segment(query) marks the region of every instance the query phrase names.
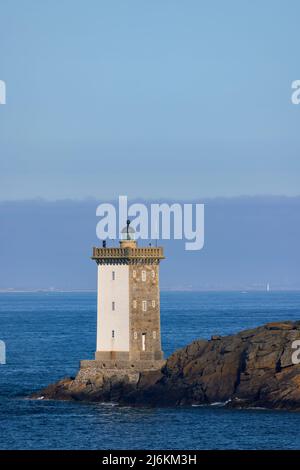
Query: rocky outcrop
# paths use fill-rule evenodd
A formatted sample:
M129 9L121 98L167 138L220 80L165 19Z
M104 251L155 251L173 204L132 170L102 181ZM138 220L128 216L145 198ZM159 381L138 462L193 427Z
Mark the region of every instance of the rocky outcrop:
M95 367L81 369L75 378L65 379L32 396L36 398L100 401L107 401L138 406L144 405L157 406L196 405L223 403L231 407L261 407L281 409L300 409L300 365L292 364L292 355L295 351L292 347L293 341L300 340L300 322L284 322L280 323L270 323L258 328L244 331L235 335L223 337L214 336L209 340L197 340L171 355L162 369L157 371L137 372L129 370L105 370Z

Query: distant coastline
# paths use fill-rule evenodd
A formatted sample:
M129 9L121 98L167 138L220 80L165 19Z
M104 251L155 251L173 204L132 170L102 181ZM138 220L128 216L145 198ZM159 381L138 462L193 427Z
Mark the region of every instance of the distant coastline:
M161 292L186 292L195 293L200 292L206 293L213 292L228 292L245 294L258 292L263 293L269 294L279 292L300 292L300 287L278 287L271 289L268 293L264 287L259 288L255 287L241 288L236 287L230 288L187 288L183 287L169 288L166 287L161 289ZM0 289L0 294L5 293L97 293L96 289L68 289L38 288L28 289L8 288L6 289Z

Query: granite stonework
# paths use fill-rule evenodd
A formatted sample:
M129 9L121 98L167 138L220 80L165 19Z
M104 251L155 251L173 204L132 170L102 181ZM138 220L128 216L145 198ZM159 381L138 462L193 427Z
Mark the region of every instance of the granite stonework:
M142 360L132 361L124 360L118 359L120 360L105 360L105 362L97 360L84 360L80 361L80 370L85 369L101 370L103 372L108 370L117 371L115 370L126 371L137 371L139 372L151 370L156 370L160 369L165 365L166 361L162 359L163 360Z
M158 263L148 263L140 262L129 266L129 277L131 280L129 286L130 312L130 354L131 360L139 361L161 361L163 358L163 353L161 349L160 314L159 267ZM147 340L147 350L143 351L140 339L142 333L146 334ZM147 301L147 312L142 311L142 302ZM146 273L146 281L142 281L142 272Z

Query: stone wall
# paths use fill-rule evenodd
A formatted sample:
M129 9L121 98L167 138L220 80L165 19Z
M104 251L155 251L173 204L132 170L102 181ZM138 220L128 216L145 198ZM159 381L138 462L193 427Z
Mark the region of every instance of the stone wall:
M140 263L129 265L129 316L130 314L129 325L130 357L133 360L160 360L164 357L161 348L160 317L159 273L159 263L148 264ZM145 351L143 351L142 344L142 335L145 334ZM143 310L143 302L146 302L147 310ZM143 280L142 275L144 271L147 280Z

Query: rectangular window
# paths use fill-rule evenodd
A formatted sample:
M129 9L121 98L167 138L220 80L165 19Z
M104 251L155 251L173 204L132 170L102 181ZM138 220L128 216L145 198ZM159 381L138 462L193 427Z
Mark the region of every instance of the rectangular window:
M112 305L112 310L115 311L115 303L113 300Z
M152 270L152 277L154 280L155 276L155 272L156 271Z
M115 280L115 271L112 271L112 280Z
M137 271L133 270L133 278L136 278L136 272Z
M133 308L136 309L137 307L137 301L135 300L133 300Z
M152 307L155 308L156 304L155 300L152 300Z
M142 351L145 351L146 349L146 333L143 333L142 336Z
M146 281L146 271L142 271L142 281Z
M147 311L147 302L148 301L144 300L142 302L142 309L144 312Z
M112 330L112 338L115 338L115 330Z

